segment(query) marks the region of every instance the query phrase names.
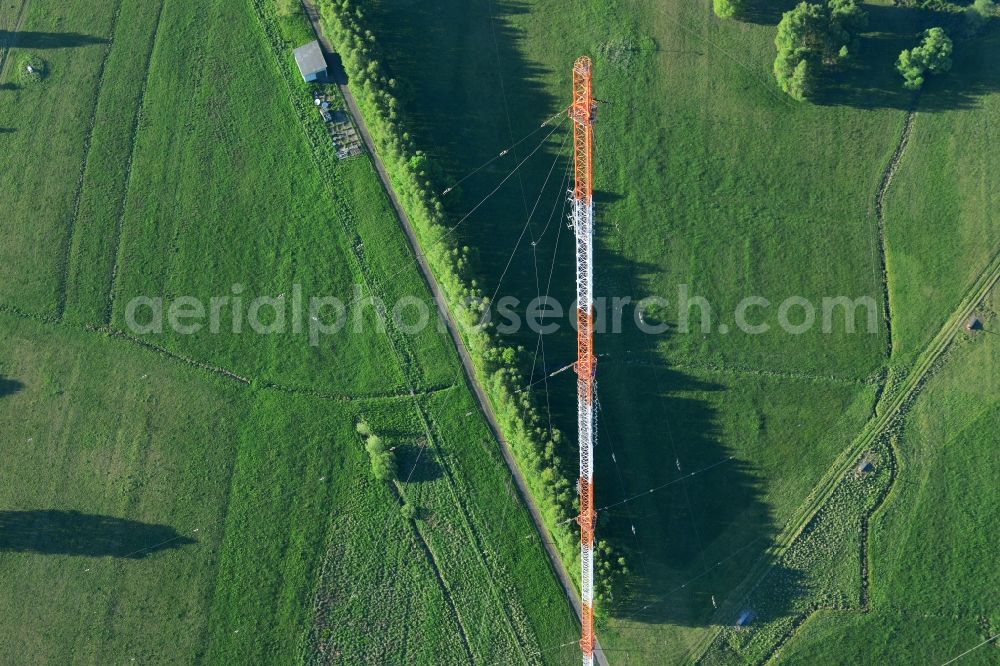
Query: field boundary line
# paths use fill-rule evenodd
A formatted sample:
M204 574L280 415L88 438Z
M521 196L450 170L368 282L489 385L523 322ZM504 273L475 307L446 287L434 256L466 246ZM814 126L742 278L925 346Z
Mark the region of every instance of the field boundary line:
M552 543L546 538L547 532L538 507L528 488L526 480L513 457L511 449L499 426L492 405L477 378L471 358L449 309L445 303L442 291L429 267L409 218L391 185L391 181L373 142L362 114L351 91L346 83L337 83L348 110L369 153L379 179L387 195L419 268L420 273L431 292L461 361L461 368L485 419L497 442L504 460L514 480L523 504L528 510L549 560L550 566L563 587L569 602L579 620L581 616L580 601L566 567ZM335 52L322 30L319 14L312 0L302 0L303 5L324 50L328 53ZM607 666L607 661L599 645L595 645L595 658L601 666Z
M675 368L683 370L705 371L710 373L743 376L764 377L778 379L824 382L845 385L865 386L872 383L870 379L851 378L832 375L822 375L793 371L772 370L738 365L720 364L692 361L670 362L669 365L638 359L639 355L631 352L625 352L637 360L623 361L628 365L654 369L661 368ZM653 353L644 354L653 357ZM608 363L615 364L612 359Z
M343 394L329 393L316 389L260 380L255 378L243 376L231 370L172 351L165 347L129 334L109 326L81 325L72 325L50 316L26 311L8 304L0 303L0 313L4 313L20 319L34 321L43 324L103 335L128 342L174 360L246 385L293 395L301 395L329 401L351 402L395 400L409 399L415 396L433 395L454 389L457 384L439 384L413 391L358 394Z
M161 1L153 36L148 54L146 72L133 124L132 137L132 145L127 159L125 180L121 203L121 210L114 230L112 242L112 262L108 284L107 302L105 311L104 322L109 327L112 319L118 270L120 262L121 241L130 192L132 187L133 172L132 167L138 144L139 128L141 124L152 67L154 54L160 37L159 31L166 0Z
M90 159L93 138L100 99L104 87L108 61L115 46L120 17L124 0L118 0L114 13L107 47L100 65L97 84L94 92L89 124L84 141L83 153L73 197L73 210L66 228L59 258L57 281L57 291L56 316L61 319L64 313L66 302L66 290L71 259L70 254L76 230L85 172Z
M246 385L293 395L302 395L329 401L344 402L373 401L379 400L408 399L416 395L425 395L447 391L454 387L454 384L438 385L417 391L362 394L340 394L328 393L315 389L300 387L265 381L240 375L228 369L177 353L159 345L110 327L98 327L84 326L85 330L89 330L127 341L155 352L159 354L211 373L222 376Z

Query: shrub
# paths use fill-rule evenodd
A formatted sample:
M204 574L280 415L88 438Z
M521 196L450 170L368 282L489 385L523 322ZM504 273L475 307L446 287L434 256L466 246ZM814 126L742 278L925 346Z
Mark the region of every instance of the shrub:
M395 457L393 452L386 449L380 437L373 434L367 437L365 446L370 458L371 467L374 478L381 481L390 481L395 479L397 470Z
M713 0L713 6L715 14L721 18L727 19L732 18L738 14L743 10L743 4L744 0Z
M41 57L31 54L26 54L19 59L17 66L17 81L21 84L27 86L40 83L47 77L48 73L47 63Z
M401 507L401 513L405 519L412 521L416 519L418 514L418 510L413 505L406 501Z

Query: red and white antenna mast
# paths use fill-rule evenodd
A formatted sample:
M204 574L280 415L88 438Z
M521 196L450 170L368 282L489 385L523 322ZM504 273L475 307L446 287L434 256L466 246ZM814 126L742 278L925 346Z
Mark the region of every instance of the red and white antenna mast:
M592 666L595 641L593 627L593 557L595 522L592 459L594 439L593 397L596 360L593 351L593 320L592 265L593 215L592 186L593 126L596 108L592 93L592 61L584 55L575 61L573 69L573 102L568 114L573 123L575 182L570 198L572 207L571 218L576 238L576 261L578 356L575 366L577 377L579 460L580 466L578 523L580 528L581 566L581 613L582 631L581 644L583 666Z

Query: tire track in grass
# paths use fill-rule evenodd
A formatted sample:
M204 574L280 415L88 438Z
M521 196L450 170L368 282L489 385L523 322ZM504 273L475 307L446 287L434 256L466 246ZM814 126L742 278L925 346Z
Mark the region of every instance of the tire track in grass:
M128 138L125 142L128 151L121 174L120 186L116 185L119 194L111 204L109 216L116 220L124 213L132 161L135 150L136 136L146 91L153 54L165 3L161 0L156 10L156 16L152 23L148 47L143 61L145 65L141 71L145 76L134 102L131 121L127 133ZM68 293L70 286L78 280L81 269L80 262L88 259L79 257L83 253L79 219L82 205L85 211L88 207L83 203L88 194L78 185L71 224L70 243L65 252L65 268L59 287L59 308L58 313L61 318L65 316L68 301L75 304L75 309L80 310L81 297L78 289L72 300ZM117 255L117 239L120 233L116 225L110 234L112 241L106 252L101 258L103 264L108 267L103 271L104 279L94 305L100 300L100 292L110 289L111 277L113 266L107 266L109 261L114 262ZM91 179L89 175L93 168L100 170L100 166L93 167L91 157L92 149L88 149L87 158L81 171L81 185ZM100 98L95 105L94 119L101 113ZM120 41L117 29L112 40L112 46ZM92 313L108 324L111 319L104 319L103 314ZM90 233L103 233L108 230L98 228ZM102 76L100 90L104 89L105 83ZM130 44L119 44L127 49ZM109 139L115 140L113 131ZM92 186L100 190L99 183ZM147 0L138 0L140 4Z
M514 598L507 595L503 595L499 592L494 574L485 556L485 547L482 539L474 524L464 503L460 501L457 484L454 478L454 472L443 455L438 442L441 438L437 426L432 419L425 416L422 409L417 405L428 436L428 443L435 448L436 457L444 473L453 502L461 518L469 539L477 555L477 559L490 583L496 605L502 610L507 626L511 633L514 644L522 648L520 653L526 664L528 661L522 646L529 638L518 631L519 625L512 616L512 612L506 600Z
M464 623L453 598L451 588L446 579L431 546L416 522L417 521L407 521L417 541L422 548L430 568L434 572L437 583L441 590L449 610L455 621L462 644L470 663L475 663L476 659L468 638L469 633ZM395 480L389 486L401 507L406 503L401 481ZM404 641L409 635L404 632Z
M103 321L104 325L110 325L114 306L115 292L121 249L121 240L127 208L128 198L132 185L132 167L138 143L138 129L141 124L142 115L145 104L152 64L152 60L160 35L159 29L166 0L162 1L149 51L148 63L132 131L132 144L127 160L125 172L125 185L121 205L121 210L113 232L111 255L113 259L107 286L108 287L107 298Z
M62 319L66 301L66 285L69 271L70 251L74 237L85 173L90 158L91 148L100 98L105 85L105 76L107 72L107 63L116 43L116 39L122 7L124 0L119 0L113 15L109 41L100 65L97 79L98 83L94 90L89 125L84 138L83 155L73 196L72 212L65 231L57 269L57 292L56 317Z

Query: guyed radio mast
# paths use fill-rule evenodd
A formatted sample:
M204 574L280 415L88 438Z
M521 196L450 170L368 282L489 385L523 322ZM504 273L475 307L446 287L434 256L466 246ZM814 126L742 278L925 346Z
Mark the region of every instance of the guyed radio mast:
M593 558L596 515L595 511L592 461L594 440L594 386L596 359L593 350L593 293L592 289L593 221L592 176L593 144L593 129L596 107L592 92L592 60L584 56L577 59L573 67L573 101L569 111L574 133L574 187L570 195L572 225L575 233L576 258L577 336L578 355L575 367L577 378L579 465L579 513L581 568L581 644L583 666L592 666L595 640L593 628Z

